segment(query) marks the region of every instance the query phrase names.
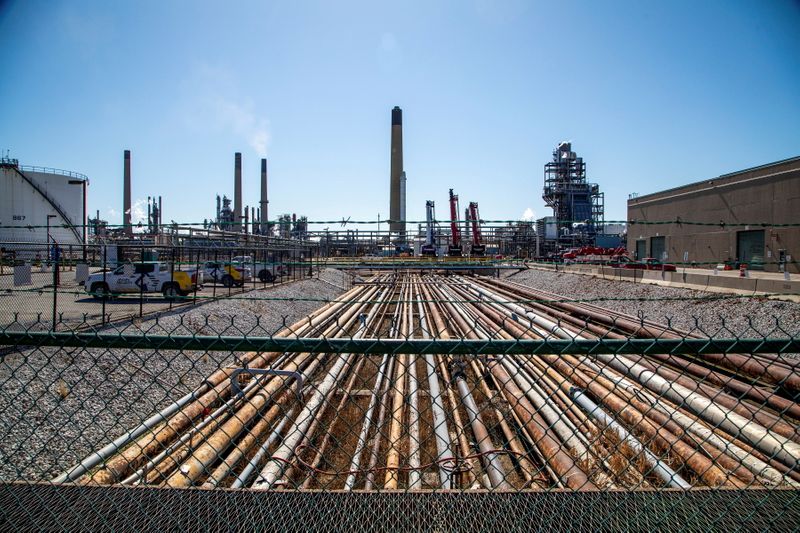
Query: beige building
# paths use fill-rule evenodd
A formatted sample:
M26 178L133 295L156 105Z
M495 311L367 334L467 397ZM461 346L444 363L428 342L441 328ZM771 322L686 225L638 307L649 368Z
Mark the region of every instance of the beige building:
M690 262L706 266L727 261L747 263L749 268L770 271L785 270L796 273L800 271L800 226L781 227L785 224L800 224L800 156L724 175L707 180L647 195L628 198L628 250L636 258L652 257L672 262ZM681 222L701 222L713 225L695 225ZM665 224L646 224L649 222L670 222Z

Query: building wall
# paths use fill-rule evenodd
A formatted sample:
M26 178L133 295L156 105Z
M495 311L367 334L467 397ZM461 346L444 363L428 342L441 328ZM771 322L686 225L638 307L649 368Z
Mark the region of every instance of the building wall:
M633 256L639 240L646 240L646 255L652 255L652 237L664 237L666 261L682 262L686 253L690 262L714 263L738 259L737 240L739 232L763 230L765 239L762 254L765 271L779 271L777 263L781 249L788 257L785 268L791 272L800 272L800 227L779 227L780 224L800 224L800 157L730 174L653 194L628 199L628 221L658 222L671 221L667 224L642 224L630 223L628 229L628 250ZM679 221L717 223L713 226L682 225ZM727 226L723 222L745 225Z
M50 235L62 245L71 245L80 244L85 235L84 202L84 190L83 179L77 177L47 172L38 172L21 169L25 176L37 185L43 195L22 178L13 168L1 167L0 175L0 242L47 242L47 214L56 216L50 219ZM69 229L62 226L66 224L75 226L79 236ZM60 215L54 204L58 205L65 216ZM19 228L4 226L32 226Z

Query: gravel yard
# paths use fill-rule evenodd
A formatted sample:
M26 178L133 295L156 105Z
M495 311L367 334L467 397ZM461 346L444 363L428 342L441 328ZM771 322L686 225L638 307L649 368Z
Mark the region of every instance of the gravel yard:
M730 337L735 336L755 337L796 335L800 334L800 304L763 298L734 298L720 299L721 294L640 283L613 281L582 275L532 269L506 276L510 281L576 299L611 298L605 301L591 302L596 305L637 316L641 313L647 319L662 323L670 323L673 327L706 336ZM644 301L615 301L614 298L640 298ZM779 321L780 329L776 329L776 320Z
M85 349L44 347L6 354L0 363L0 480L24 479L43 480L51 478L193 389L213 371L232 362L231 354L225 352L155 351L120 349ZM117 332L117 328L128 333L268 336L305 316L325 303L317 300L334 299L344 291L338 288L347 286L347 275L337 271L322 271L320 279L305 280L238 295L236 299L216 301L190 308L182 308L168 315L103 330L104 334Z

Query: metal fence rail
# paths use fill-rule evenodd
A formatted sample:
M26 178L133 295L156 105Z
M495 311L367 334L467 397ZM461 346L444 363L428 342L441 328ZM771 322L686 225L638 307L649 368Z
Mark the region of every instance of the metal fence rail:
M381 527L404 529L548 529L563 526L594 530L659 528L745 530L796 527L800 478L800 336L796 322L775 317L770 330L720 328L683 330L588 303L569 301L501 279L416 273L384 273L362 281L305 316L253 319L235 311L221 317L212 305L179 314L104 325L80 324L56 331L13 320L0 329L0 479L0 514L9 525L31 520L42 529L77 524L152 526L156 516L178 528L221 525L225 517L267 528L281 518L305 525L336 519L362 529Z

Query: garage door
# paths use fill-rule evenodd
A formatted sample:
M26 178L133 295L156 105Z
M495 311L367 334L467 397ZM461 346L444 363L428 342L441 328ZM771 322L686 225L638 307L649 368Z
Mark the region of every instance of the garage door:
M737 233L737 256L740 262L748 264L750 269L763 270L765 242L764 230L755 230L753 231L741 231Z
M651 255L649 256L660 260L666 260L667 258L666 254L665 237L661 236L659 237L651 237Z
M635 259L639 260L643 259L648 256L646 254L646 240L636 240Z

